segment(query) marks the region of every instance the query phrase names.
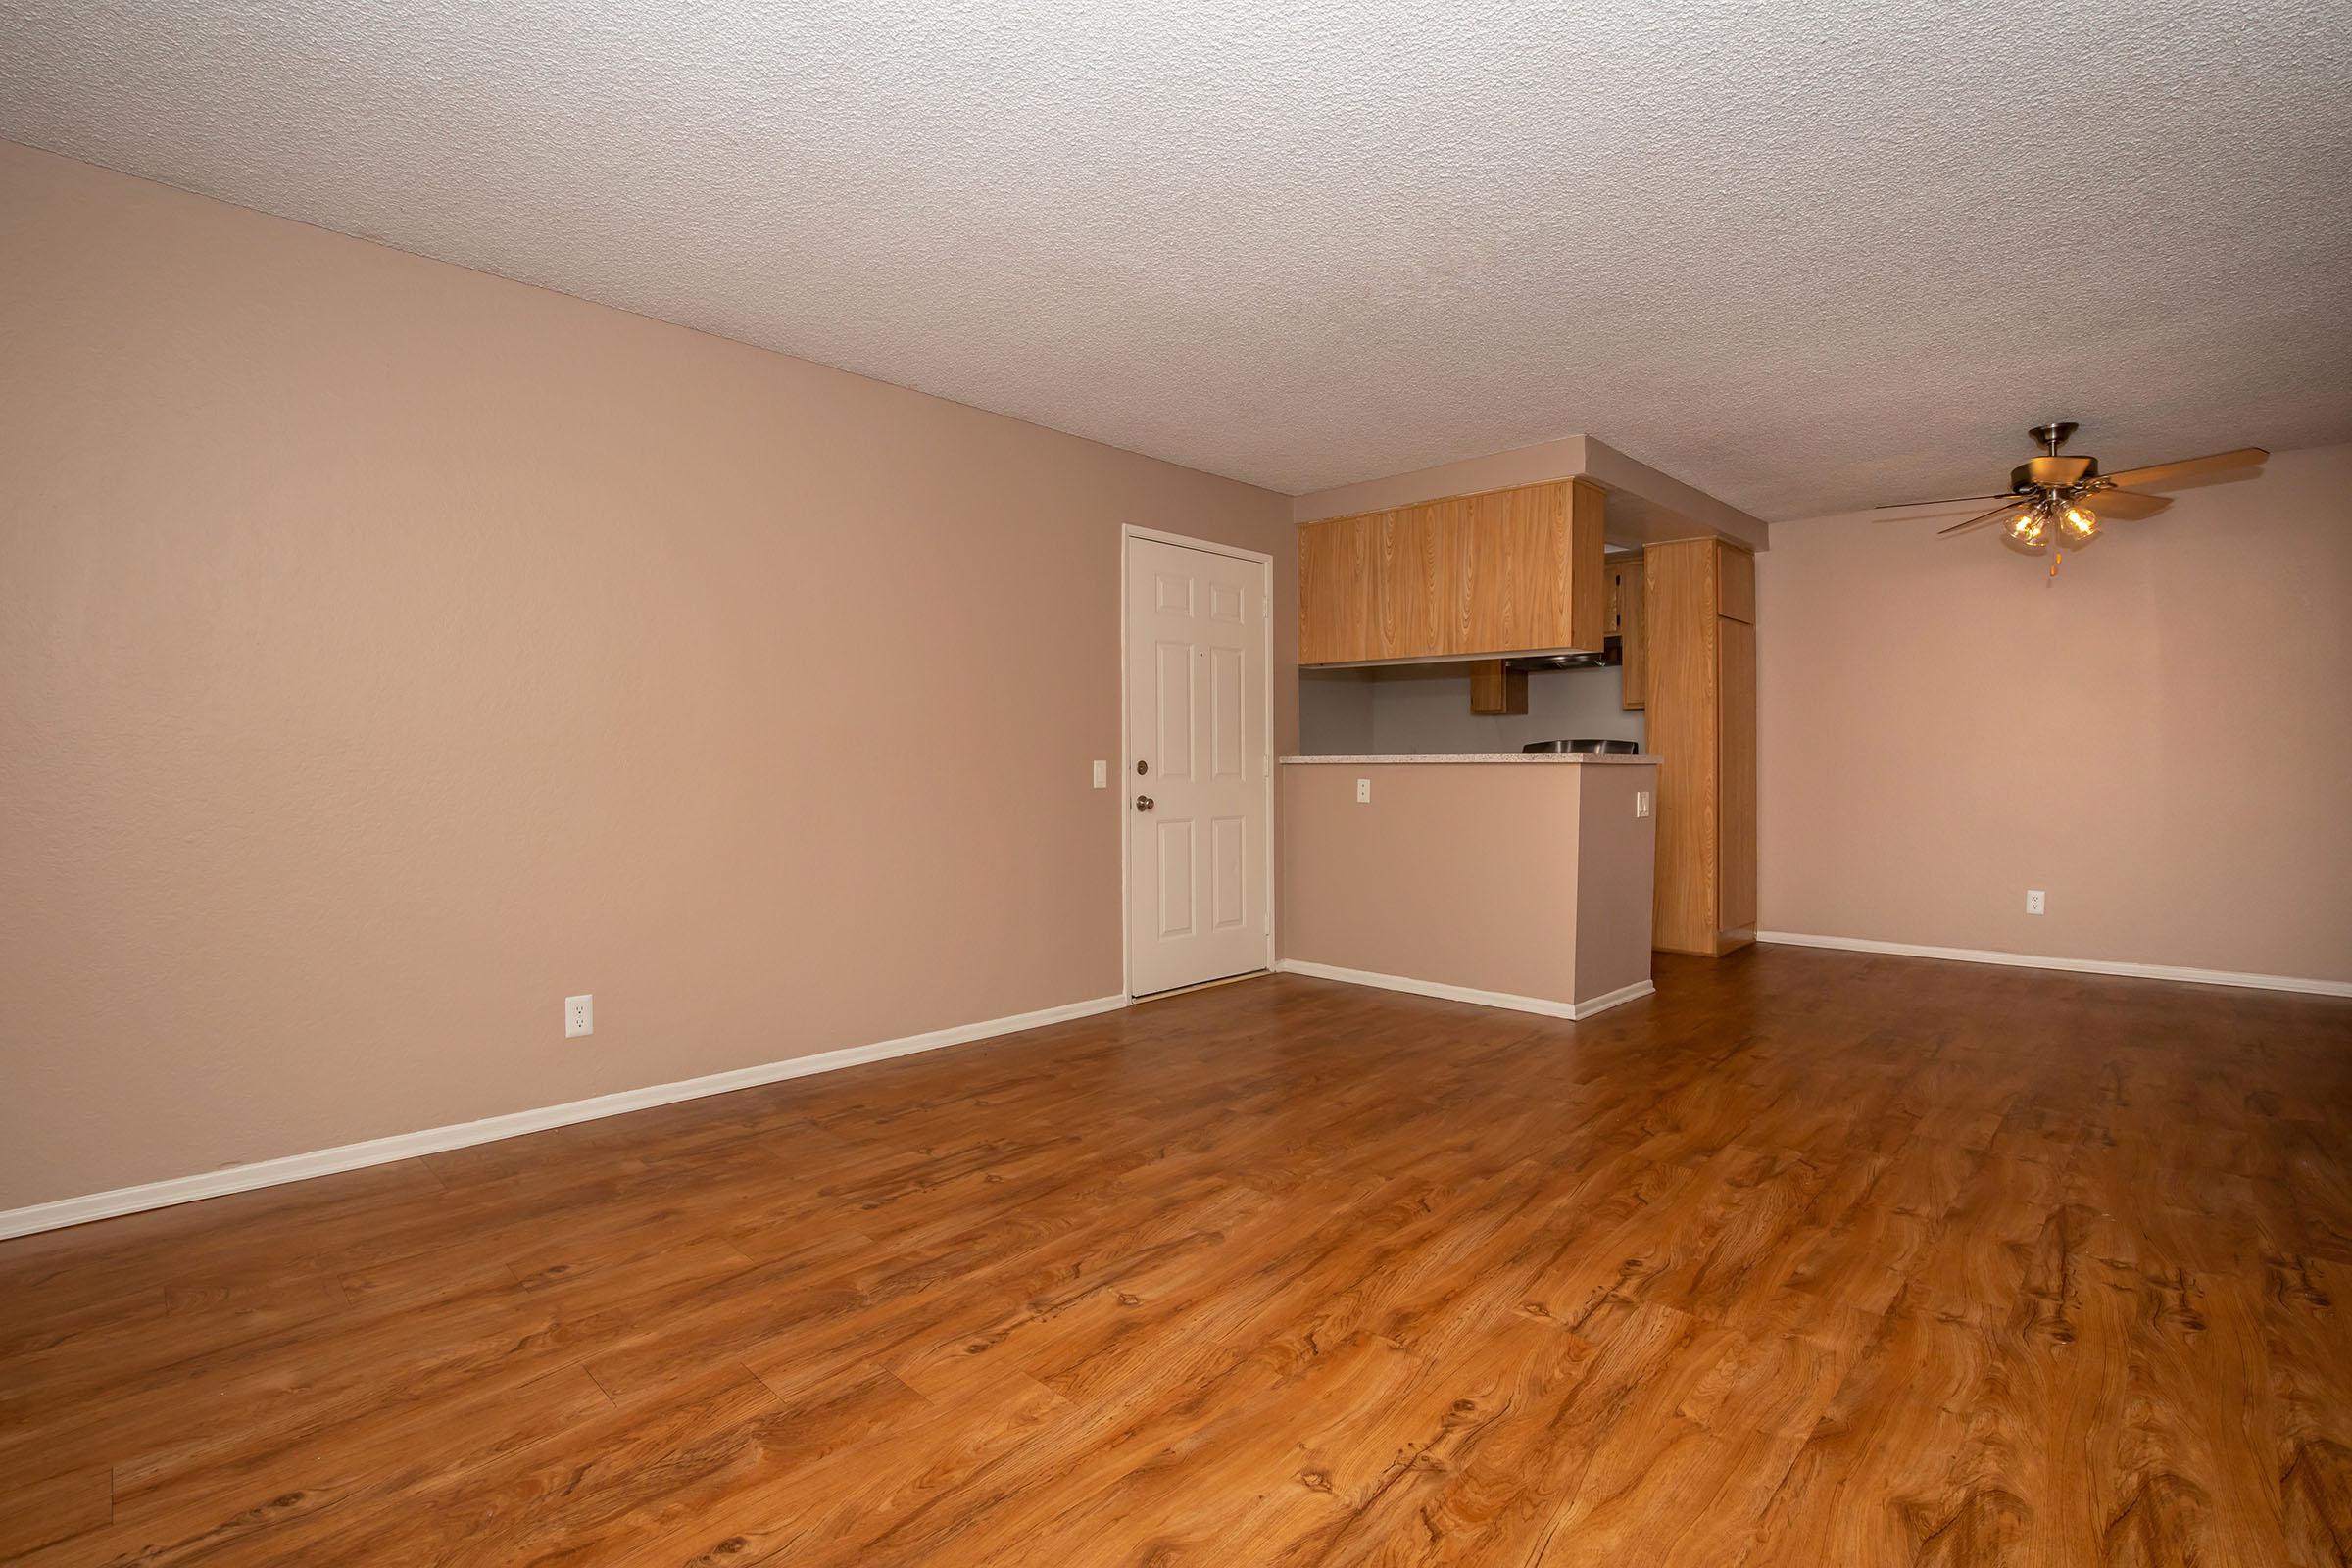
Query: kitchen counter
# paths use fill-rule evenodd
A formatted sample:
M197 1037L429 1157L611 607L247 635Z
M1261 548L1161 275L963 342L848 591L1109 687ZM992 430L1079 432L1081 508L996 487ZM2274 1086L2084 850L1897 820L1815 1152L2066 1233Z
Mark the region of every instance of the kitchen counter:
M1513 752L1481 754L1361 754L1284 756L1275 759L1279 764L1348 764L1352 765L1490 763L1523 764L1632 765L1655 766L1658 758L1647 754L1592 754Z
M1508 754L1287 757L1278 775L1282 806L1281 967L1303 974L1574 1019L1649 995L1658 762L1647 755Z

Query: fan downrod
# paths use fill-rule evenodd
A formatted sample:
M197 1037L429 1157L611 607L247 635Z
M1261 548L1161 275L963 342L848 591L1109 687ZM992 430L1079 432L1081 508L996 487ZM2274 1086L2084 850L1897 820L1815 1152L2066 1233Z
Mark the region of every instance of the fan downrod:
M2034 427L2028 432L2030 439L2045 447L2046 455L2055 456L2059 448L2075 434L2079 427L2076 421L2057 421Z

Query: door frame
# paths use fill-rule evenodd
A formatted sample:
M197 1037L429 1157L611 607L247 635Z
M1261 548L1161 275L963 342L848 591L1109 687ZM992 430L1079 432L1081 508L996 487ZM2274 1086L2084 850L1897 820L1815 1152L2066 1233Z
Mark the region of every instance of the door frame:
M1132 785L1131 702L1128 679L1129 656L1128 599L1133 541L1151 541L1254 563L1259 566L1261 589L1261 666L1265 823L1265 970L1272 971L1275 959L1277 856L1275 835L1274 691L1273 557L1269 553L1133 524L1121 524L1116 586L1119 612L1120 750L1112 765L1118 796L1117 825L1120 836L1120 909L1122 995L1128 1003L1136 1000L1132 988L1132 837L1128 801Z

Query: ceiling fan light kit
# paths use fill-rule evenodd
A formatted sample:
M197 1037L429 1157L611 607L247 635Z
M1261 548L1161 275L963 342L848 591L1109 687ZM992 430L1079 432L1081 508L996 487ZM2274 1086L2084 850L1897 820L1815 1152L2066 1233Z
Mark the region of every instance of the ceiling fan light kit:
M2148 514L2170 504L2169 498L2134 493L2138 487L2160 488L2234 466L2252 466L2268 458L2267 449L2248 447L2101 475L2095 457L2059 452L2079 427L2074 421L2055 421L2033 428L2028 435L2045 450L2011 471L2009 496L1995 509L1938 531L1941 536L1957 535L1997 521L2002 524L2003 543L2031 553L2051 552L2049 574L2055 577L2068 548L2083 544L2100 534L2100 515L2089 503L2095 498L2114 498ZM1889 503L1893 507L1949 504L1938 502Z

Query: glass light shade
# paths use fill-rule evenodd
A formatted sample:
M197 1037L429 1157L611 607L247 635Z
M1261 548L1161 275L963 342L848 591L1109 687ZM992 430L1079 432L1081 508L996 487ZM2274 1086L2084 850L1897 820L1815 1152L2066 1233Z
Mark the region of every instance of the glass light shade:
M2071 542L2080 542L2091 538L2097 531L2097 518L2095 514L2085 507L2070 506L2063 512L2061 523L2062 531Z
M2045 538L2047 526L2044 516L2036 508L2019 512L2005 526L2010 537L2018 543L2030 546L2039 545Z

